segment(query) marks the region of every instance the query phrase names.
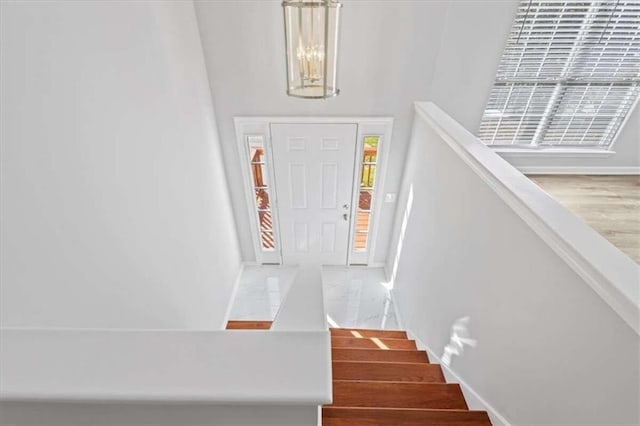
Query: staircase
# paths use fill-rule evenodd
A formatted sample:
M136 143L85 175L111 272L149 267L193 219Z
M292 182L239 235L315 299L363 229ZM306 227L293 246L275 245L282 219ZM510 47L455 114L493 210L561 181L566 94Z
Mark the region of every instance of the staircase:
M459 385L446 383L440 365L429 363L427 352L417 350L415 340L409 340L405 331L385 330L331 329L333 386L333 403L322 407L322 426L491 426L487 412L469 410ZM268 329L272 323L266 321L230 321L227 329Z
M426 425L433 426L491 426L486 411L469 411L459 385L446 383L440 365L430 364L425 351L418 351L414 340L409 340L405 331L345 329L331 329L333 384L333 404L322 407L323 426L410 426Z

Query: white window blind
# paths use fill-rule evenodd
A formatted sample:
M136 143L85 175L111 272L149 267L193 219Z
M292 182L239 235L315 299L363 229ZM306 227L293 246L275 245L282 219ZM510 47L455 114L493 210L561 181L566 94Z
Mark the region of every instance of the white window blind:
M498 146L511 145L526 146L609 147L640 91L640 0L600 1L544 1L522 0L509 36L477 135L485 143Z

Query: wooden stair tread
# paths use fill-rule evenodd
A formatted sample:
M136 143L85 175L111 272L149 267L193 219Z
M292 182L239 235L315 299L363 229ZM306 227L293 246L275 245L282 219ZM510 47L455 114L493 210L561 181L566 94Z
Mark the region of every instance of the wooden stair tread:
M269 330L272 324L272 321L260 321L238 320L231 320L227 322L226 329L229 330Z
M429 363L428 357L425 351L411 350L390 350L368 349L346 348L338 348L332 347L332 359L335 361L365 361L390 362Z
M389 382L369 381L349 381L333 380L333 406L340 407L365 407L398 408L445 409L468 409L467 405L461 390L458 384L432 383Z
M446 383L440 366L441 365L425 363L412 363L357 361L333 361L332 366L333 380L357 380L380 381L405 382L417 382Z
M391 408L374 408L340 407L324 406L322 410L322 426L491 426L490 421L486 412L482 411L456 410Z
M331 339L333 348L351 348L372 349L385 350L394 349L417 350L417 348L414 340L403 339L375 338L338 337L332 337Z
M331 336L338 337L373 337L384 338L407 339L407 334L405 331L397 330L386 330L364 329L352 329L330 328Z

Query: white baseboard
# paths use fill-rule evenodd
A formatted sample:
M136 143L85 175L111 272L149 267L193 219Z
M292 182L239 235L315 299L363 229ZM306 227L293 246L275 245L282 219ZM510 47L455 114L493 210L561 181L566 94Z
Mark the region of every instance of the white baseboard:
M389 292L390 297L393 305L395 317L396 317L396 322L398 326L398 328L404 330L403 321L402 317L400 315L396 296L396 292L392 288Z
M234 302L235 301L240 282L242 276L246 265L243 261L240 265L238 272L235 279L227 308L225 314L223 318L222 327L223 330L226 329L226 325L229 319Z
M447 383L459 383L466 401L470 409L475 410L483 410L487 412L493 425L494 426L512 426L510 422L501 414L458 375L446 365L442 363L440 357L434 352L412 332L407 329L407 333L410 339L414 339L419 350L426 350L428 354L430 362L440 364L444 374Z
M575 166L571 167L555 166L516 166L517 169L524 174L530 174L532 175L543 174L594 175L636 175L640 174L640 167L589 167Z
M384 273L386 281L389 282L391 281L391 276L388 265L385 261L385 263L383 269L384 269Z

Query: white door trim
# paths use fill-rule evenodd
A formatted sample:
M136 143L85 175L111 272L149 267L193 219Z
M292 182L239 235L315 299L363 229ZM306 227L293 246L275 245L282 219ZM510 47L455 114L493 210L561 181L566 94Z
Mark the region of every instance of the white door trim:
M264 140L265 144L269 182L274 186L274 175L270 128L270 124L338 124L349 123L358 125L356 147L357 151L352 194L352 206L356 207L359 184L359 160L363 147L364 136L380 136L374 193L372 202L373 210L371 217L368 246L366 253L366 260L354 259L353 242L353 235L355 227L356 214L351 214L350 234L348 263L366 264L373 265L379 226L379 219L383 205L384 193L389 151L394 118L390 117L368 117L360 116L338 117L319 117L263 116L253 117L239 116L234 118L237 145L245 192L246 207L249 217L256 262L260 264L269 263L281 263L280 238L279 224L277 222L277 214L273 214L274 226L274 232L276 236L276 250L272 252L266 252L262 250L259 234L259 224L255 209L251 171L248 160L247 136L261 136ZM269 191L272 211L277 210L278 202L275 187Z

